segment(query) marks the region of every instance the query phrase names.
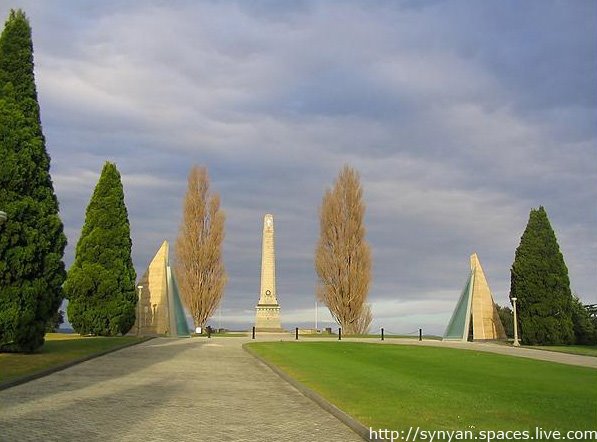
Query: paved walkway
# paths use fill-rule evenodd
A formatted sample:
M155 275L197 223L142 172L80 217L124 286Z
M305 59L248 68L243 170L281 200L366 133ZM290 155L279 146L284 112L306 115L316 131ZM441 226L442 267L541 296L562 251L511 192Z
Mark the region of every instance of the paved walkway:
M354 432L277 376L271 370L242 350L241 345L247 338L195 339L177 339L159 338L78 365L42 378L0 392L0 441L194 441L329 441L348 442L361 440Z
M489 352L519 357L546 361L572 365L597 368L597 357L591 356L579 355L531 348L513 347L510 345L491 343L475 342L458 342L424 341L417 344L449 347Z
M387 338L383 342L377 339L347 338L342 341L367 342L371 342L383 344L392 344L415 345L456 348L460 349L481 351L526 358L572 365L597 368L597 357L571 354L530 348L514 347L510 345L487 342L460 342L450 341L428 340L419 341L415 339Z

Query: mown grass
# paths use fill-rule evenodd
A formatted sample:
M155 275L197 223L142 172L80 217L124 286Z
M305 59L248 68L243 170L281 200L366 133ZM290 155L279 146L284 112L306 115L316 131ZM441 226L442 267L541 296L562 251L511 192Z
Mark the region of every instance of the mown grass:
M445 348L341 342L269 342L248 344L249 348L363 423L374 428L403 429L410 426L428 429L473 430L533 430L537 425L546 429L570 430L594 429L597 421L597 370L593 369L476 351Z
M579 355L592 356L597 357L597 346L583 345L572 345L568 346L528 346L524 348L527 348L566 353Z
M32 374L71 362L75 360L129 344L142 339L135 337L84 337L74 334L48 333L45 338L46 342L38 352L30 354L0 353L0 383L23 376Z
M305 334L300 334L300 338L334 338L338 341L338 333L333 334L323 333L315 334L303 333ZM346 335L342 334L342 339L356 338L373 339L380 340L382 335L378 334L350 335ZM393 335L385 334L383 339L402 339L419 340L418 335ZM438 336L432 335L423 335L423 340L441 340L442 338ZM294 332L291 333L294 335Z

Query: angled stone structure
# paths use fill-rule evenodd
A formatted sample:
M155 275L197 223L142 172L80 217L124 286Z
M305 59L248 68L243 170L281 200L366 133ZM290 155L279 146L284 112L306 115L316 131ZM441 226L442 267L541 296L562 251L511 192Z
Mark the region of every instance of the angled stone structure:
M449 323L443 338L445 340L458 340L462 341L473 340L477 341L498 340L505 340L506 336L484 273L477 255L474 253L470 258L471 271Z
M466 341L468 338L470 327L473 273L471 272L468 277L452 315L443 337L443 340L455 340Z
M176 280L169 264L169 242L164 241L149 265L145 273L137 284L143 286L136 310L136 321L130 333L144 336L149 335L158 335L179 336L190 335Z
M255 326L257 331L266 332L279 332L283 331L280 320L280 307L277 300L276 284L275 265L274 230L273 216L267 213L264 218L262 247L261 282L259 302L256 307L256 317Z

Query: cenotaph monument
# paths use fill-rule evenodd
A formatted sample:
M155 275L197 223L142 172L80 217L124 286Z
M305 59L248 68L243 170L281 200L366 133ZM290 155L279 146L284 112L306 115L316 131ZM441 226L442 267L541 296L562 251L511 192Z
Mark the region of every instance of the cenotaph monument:
M256 316L255 325L256 331L265 332L283 332L280 320L280 307L277 300L275 266L274 231L273 215L267 213L264 218L262 246L261 281L259 302L256 307Z

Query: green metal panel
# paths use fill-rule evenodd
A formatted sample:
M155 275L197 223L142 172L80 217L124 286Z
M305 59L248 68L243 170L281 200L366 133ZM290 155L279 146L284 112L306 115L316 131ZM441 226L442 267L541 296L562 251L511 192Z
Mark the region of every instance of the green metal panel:
M471 272L462 291L458 302L443 337L444 340L460 340L465 341L468 339L468 335L470 324L470 320L472 300L472 293L474 278L474 273Z
M179 292L175 276L172 272L171 274L171 284L169 288L172 294L172 305L170 306L171 312L174 316L175 320L176 334L178 336L188 336L190 333L183 306L181 301Z
M170 266L168 264L166 270L167 268L168 302L169 334L171 336L187 336L190 334L179 292L175 276Z

